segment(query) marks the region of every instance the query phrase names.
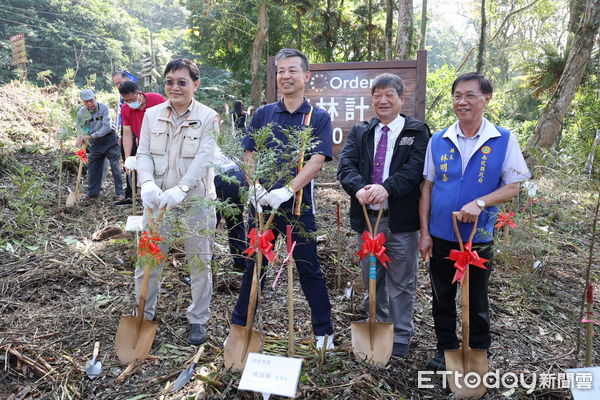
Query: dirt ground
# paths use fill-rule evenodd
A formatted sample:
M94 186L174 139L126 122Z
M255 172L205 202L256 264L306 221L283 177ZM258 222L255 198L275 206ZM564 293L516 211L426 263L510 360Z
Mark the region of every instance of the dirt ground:
M188 324L184 313L190 298L189 287L178 278L187 273L181 263L165 269L156 320L160 324L149 357L126 377L114 351L114 337L120 317L134 310L132 257L135 253L135 235L129 232L124 238L97 241L91 240L94 233L108 226L123 226L132 208L111 206L110 176L105 194L96 202L57 209L55 197L57 186L52 168L53 156L16 152L12 159L31 167L30 175L40 177L45 195L39 198L46 213L27 227L35 230L35 246L14 240L0 252L0 399L210 399L262 398L258 395L236 390L242 373L223 370L222 343L228 332L228 320L236 299L241 274L232 270L223 226L217 233L213 264L214 290L208 340L194 380L174 395L163 393L198 349L187 343ZM575 361L580 302L591 234L594 198L542 176L540 186L547 197L534 205L531 223L525 212L507 245L501 237L496 239L497 257L490 285L493 342L489 361L491 370L524 374L528 381L537 373L538 385L529 395L524 388L490 389L484 399L570 399L568 389L540 387L540 374L557 374L582 363ZM365 316L360 304L363 293L356 257L356 234L349 229L347 214L350 200L339 186L318 187L315 196L318 213L319 254L327 279L333 311L336 348L322 363L312 346L314 342L307 305L298 283L294 283L295 330L299 355L304 359L297 399L442 399L453 398L439 376L432 379L433 388L418 388L418 371L426 369L426 361L436 353L431 308L431 290L426 267L420 264L415 317L415 333L408 358L393 358L385 368L376 368L355 360L351 352L350 323ZM265 354L285 355L287 343L287 285L285 274L274 291L266 284L256 324L266 336ZM17 200L7 194L18 190L8 164L0 172L1 205L3 209L0 222L3 232L18 228L20 215ZM98 378L90 382L83 372L95 341L99 341L102 372ZM343 216L341 260L337 260L335 203L339 201ZM340 265L343 285L349 283L355 290L350 300L336 286L336 269ZM318 182L334 182L335 164L330 162ZM517 210L525 206L527 199L522 196L514 205ZM594 339L595 354L600 350L598 338ZM28 238L26 232L16 233L14 237ZM275 271L269 270L269 284Z

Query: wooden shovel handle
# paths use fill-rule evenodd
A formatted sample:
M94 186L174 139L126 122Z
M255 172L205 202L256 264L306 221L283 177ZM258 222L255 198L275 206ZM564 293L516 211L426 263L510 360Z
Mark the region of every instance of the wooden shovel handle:
M147 292L149 283L150 275L148 266L144 266L144 271L138 304L138 317L140 321L140 327L144 317L145 305L147 296ZM163 219L166 209L164 206L159 212L159 214L155 222L154 217L154 210L151 208L147 208L146 210L148 217L148 225L150 233L153 235L157 233L157 227Z
M78 198L79 195L79 189L80 183L83 167L83 159L80 158L79 162L77 178L76 182L75 193ZM85 151L87 148L87 142L84 142L82 148Z
M201 356L203 355L204 351L204 345L202 345L198 350L194 356L191 361L191 364L197 364Z
M100 343L99 341L96 341L94 345L92 357L92 362L95 362L99 353L99 349Z
M458 223L457 218L460 214L460 212L456 211L452 213L452 220L455 233L457 237L459 243L460 251L464 251L464 246L463 242L457 223ZM478 222L477 218L473 224L473 227L470 234L468 242L472 241L475 235L477 227Z
M373 235L373 231L372 227L368 214L367 209L365 205L362 205L362 208L366 223L370 234Z

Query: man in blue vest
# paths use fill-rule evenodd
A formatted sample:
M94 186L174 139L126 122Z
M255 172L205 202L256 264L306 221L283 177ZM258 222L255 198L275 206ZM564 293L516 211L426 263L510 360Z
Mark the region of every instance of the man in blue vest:
M457 314L455 301L457 284L451 284L455 273L453 261L446 259L451 249L458 249L458 240L453 230L452 212L458 211L459 228L461 236L466 243L474 222L478 220L478 229L473 241L473 248L482 258L492 259L493 231L498 212L497 205L518 195L521 182L529 178L530 174L515 136L505 129L495 126L482 116L492 97L493 89L489 80L479 73L467 73L457 77L452 86L453 109L459 121L434 134L428 145L423 174L425 179L422 190L419 208L421 231L419 250L423 259L430 258L430 269L433 297L433 313L437 344L437 355L428 362L429 367L435 369L445 369L444 350L460 348L456 333L456 322ZM491 344L488 298L488 285L492 264L487 263L488 270L470 267L470 348L489 349Z
M399 76L387 73L375 78L371 87L373 108L377 117L354 126L348 135L340 159L337 176L344 189L351 197L350 215L351 227L359 234L359 242L362 246L361 234L367 229L362 209L365 204L373 228L375 226L379 208L383 207L382 216L378 231L386 236L387 255L391 259L385 267L377 262L376 289L377 319L381 321L391 321L394 326L394 341L392 355L398 357L407 357L409 350L409 344L414 332L413 315L416 294L419 229L418 207L424 159L430 132L425 123L400 113L404 102L404 83ZM369 276L368 256L361 260L363 284L368 288ZM368 300L364 307L368 309Z
M275 185L269 193L258 182L250 187L248 197L253 206L252 214L257 208L260 213L262 207L269 207L273 210L279 209L279 214L275 219L273 226L275 235L286 230L286 224L293 224L293 239L296 243L293 254L299 277L301 286L311 309L311 319L317 347L322 349L325 335L329 335L327 349L333 349L333 330L331 320L331 307L326 285L317 254L317 245L314 236L316 229L313 202L313 180L326 162L332 160L332 122L326 111L310 105L304 97L305 84L310 80L308 61L304 54L294 49L281 49L276 56L277 86L283 96L280 101L262 106L256 111L249 128L251 132L272 124L272 134L279 140L286 140L282 129L303 129L310 125L316 145L305 157L306 162L287 186ZM242 280L239 297L232 315L232 323L245 327L252 278L255 262L249 258ZM255 143L252 135L246 135L241 143L245 151L245 161L250 164L254 164ZM249 230L254 226L252 219L249 223ZM277 146L274 140L268 146Z

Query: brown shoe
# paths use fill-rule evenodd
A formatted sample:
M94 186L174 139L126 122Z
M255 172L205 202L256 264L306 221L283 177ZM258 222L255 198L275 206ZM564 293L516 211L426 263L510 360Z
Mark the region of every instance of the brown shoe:
M85 202L87 202L95 200L98 196L99 195L91 195L87 194L89 195L84 196L81 200Z
M114 196L113 197L113 201L118 202L125 200L125 196L121 195L116 195Z

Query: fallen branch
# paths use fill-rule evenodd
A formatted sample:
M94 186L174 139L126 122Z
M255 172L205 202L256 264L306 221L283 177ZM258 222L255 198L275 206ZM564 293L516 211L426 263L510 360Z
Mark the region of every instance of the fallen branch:
M140 364L141 363L137 360L133 360L127 367L116 379L117 384L118 383L122 383L130 376L136 371Z
M45 362L44 363L46 367L50 368L47 370L41 365L37 363L32 359L26 356L20 352L10 347L0 347L0 349L11 354L19 359L20 361L34 369L36 372L44 378L49 375L55 372L55 370Z

